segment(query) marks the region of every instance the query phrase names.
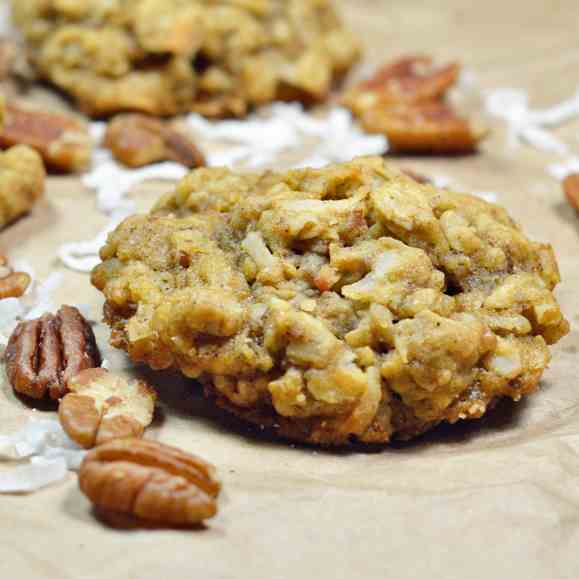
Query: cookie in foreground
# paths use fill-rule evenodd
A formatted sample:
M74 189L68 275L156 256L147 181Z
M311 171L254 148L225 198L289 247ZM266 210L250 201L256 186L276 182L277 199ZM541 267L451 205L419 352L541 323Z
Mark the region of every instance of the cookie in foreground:
M333 83L349 69L359 56L359 44L339 21L331 0L277 0L204 2L200 0L136 0L129 2L113 2L12 0L14 20L25 36L32 63L39 75L73 97L83 111L96 117L122 111L135 111L158 115L169 115L192 110L208 116L242 116L250 107L277 100L317 101L326 98Z
M273 427L283 437L312 443L343 444L353 439L373 443L415 436L444 421L479 418L502 396L516 400L535 391L550 358L549 347L567 333L569 327L552 293L560 278L551 246L529 240L503 209L474 197L420 184L378 158L361 158L348 163L282 173L238 174L224 168L201 168L190 173L146 215L131 216L114 231L101 251L102 263L93 270L92 282L105 295L105 318L112 330L112 344L155 369L176 368L203 383L206 391L219 404L250 422Z

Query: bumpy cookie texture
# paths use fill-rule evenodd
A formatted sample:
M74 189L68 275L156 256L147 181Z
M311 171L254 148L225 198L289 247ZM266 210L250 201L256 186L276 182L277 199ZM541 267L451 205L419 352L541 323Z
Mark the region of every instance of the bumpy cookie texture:
M131 216L111 234L91 279L106 297L105 317L112 329L112 343L155 369L174 367L204 383L207 392L221 405L252 422L272 427L284 437L317 443L342 444L354 438L367 443L417 435L440 422L480 417L499 397L519 398L534 391L549 360L548 344L556 343L569 330L552 293L560 278L551 247L527 239L503 209L470 196L420 184L376 158L361 158L349 163L285 173L237 174L223 168L199 169L191 173L147 215Z
M44 165L40 156L37 152L27 146L20 145L11 148L4 152L0 152L0 229L7 225L29 211L39 197L43 194L46 175Z
M46 173L42 159L36 151L25 145L17 145L4 152L0 152L0 230L30 210L36 201L44 192ZM0 93L0 132L4 128L6 121L6 105L4 97Z
M209 116L244 115L248 107L280 99L319 100L327 96L333 81L347 71L359 55L358 44L339 22L330 0L147 0L12 0L15 23L22 29L27 40L32 62L41 76L73 96L83 110L94 116L129 110L164 115L193 110Z

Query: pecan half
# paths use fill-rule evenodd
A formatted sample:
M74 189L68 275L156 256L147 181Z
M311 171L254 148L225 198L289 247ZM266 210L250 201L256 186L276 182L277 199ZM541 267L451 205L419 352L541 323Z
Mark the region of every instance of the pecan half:
M47 165L55 169L66 172L77 172L86 168L89 163L92 150L92 141L85 123L71 115L59 112L38 110L21 105L14 102L8 102L6 106L4 127L0 132L0 147L5 148L20 144L27 145L36 150L41 156Z
M444 101L447 91L456 83L460 68L454 63L441 67L434 67L430 58L413 56L403 58L380 69L374 76L347 92L342 100L358 118L366 131L387 135L392 152L442 154L468 153L474 151L486 132L460 116Z
M82 463L79 473L79 485L81 490L99 510L132 515L142 520L164 525L185 526L197 525L204 520L213 517L217 511L216 498L220 490L214 467L201 459L178 449L156 442L139 439L123 439L109 442L99 446L89 452Z
M4 255L0 254L0 300L8 298L17 298L22 296L26 291L31 282L31 278L27 273L21 272L14 272L8 263L7 259Z
M48 394L53 399L58 399L66 394L68 381L83 369L100 366L100 356L92 329L88 323L76 308L64 305L55 315L47 314L38 319L21 322L16 328L9 340L5 356L8 378L15 391L35 399L41 399Z
M190 168L200 167L205 164L204 157L194 144L189 137L179 131L166 122L143 115L137 114L124 114L116 117L109 123L103 144L111 150L116 159L130 167L138 167L161 161L174 161Z
M391 152L409 152L442 154L465 153L474 151L486 132L483 128L476 127L466 119L460 117L445 103L427 103L395 106L384 108L368 109L360 118L361 125L369 132L386 134Z
M63 428L70 438L86 449L118 438L140 437L152 420L156 398L156 392L142 380L129 380L113 374L102 368L92 368L83 371L68 381L69 393L61 399L59 406L59 419Z
M441 100L449 89L456 83L460 69L458 63L453 63L440 67L434 66L431 58L424 56L408 56L382 67L371 77L347 93L345 99L348 105L355 109L355 113L360 113L367 108L373 108L378 103L382 106L390 104L431 102Z
M571 206L577 211L579 211L579 173L574 173L576 174L571 174L566 177L563 182L563 189L567 199Z

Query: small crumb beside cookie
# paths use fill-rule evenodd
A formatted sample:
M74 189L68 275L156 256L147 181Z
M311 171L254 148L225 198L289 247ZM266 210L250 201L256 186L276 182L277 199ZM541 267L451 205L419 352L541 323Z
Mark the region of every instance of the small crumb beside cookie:
M96 447L87 454L79 470L79 487L100 512L130 515L145 522L166 526L196 526L217 514L217 498L221 486L216 476L215 468L200 458L173 447L156 442L140 439L124 439L112 441Z
M83 371L68 381L69 393L60 400L59 409L59 419L63 428L70 438L84 448L91 448L114 439L140 437L153 418L156 398L156 393L148 384L141 380L130 380L116 375L103 368L91 368Z
M7 148L16 145L26 145L36 150L41 156L47 167L64 172L79 172L87 168L90 162L93 144L86 123L74 116L67 113L41 109L9 100L5 105L4 124L0 131L0 147Z
M346 92L341 101L358 117L365 131L387 135L391 152L407 153L450 154L473 152L487 131L459 115L445 100L446 93L456 84L460 68L455 62L438 68L428 56L412 56L402 58L381 68L370 78Z
M68 391L68 381L85 369L98 367L101 360L93 331L90 325L77 308L63 304L56 314L46 314L39 318L20 322L9 339L5 354L6 369L9 381L16 392L34 399L44 399L47 395L54 400L62 398Z
M569 174L564 180L563 183L563 189L566 197L570 205L577 211L579 211L579 173Z
M181 164L189 168L195 168L205 165L205 159L188 135L177 129L169 122L138 114L125 114L119 115L109 122L104 140L104 146L111 150L114 157L120 162L129 167L139 167L162 161L173 161Z
M30 274L23 272L15 272L9 264L6 256L0 254L0 300L10 298L18 298L25 294L31 282Z

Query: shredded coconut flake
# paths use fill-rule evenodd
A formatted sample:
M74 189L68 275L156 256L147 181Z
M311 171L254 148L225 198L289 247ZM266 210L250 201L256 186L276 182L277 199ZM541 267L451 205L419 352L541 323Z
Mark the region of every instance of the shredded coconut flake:
M491 192L472 192L473 195L490 203L497 203L499 197L497 193Z
M314 116L305 112L299 103L276 103L262 109L245 120L231 120L211 122L197 114L188 115L187 121L190 128L206 145L209 165L235 165L247 169L262 169L277 163L284 156L302 156L299 160L291 162L294 167L319 167L329 163L347 161L357 156L383 154L387 149L387 140L382 135L367 135L355 124L349 111L340 107L334 107L321 116Z
M180 179L187 174L187 169L178 163L171 162L159 163L136 169L131 169L124 167L115 161L111 153L106 149L97 147L93 154L91 170L82 177L83 185L97 192L97 206L100 211L106 214L111 214L117 211L123 211L131 213L135 211L134 203L126 199L126 195L137 185L145 181L158 180L167 180L172 181ZM106 124L101 122L93 122L90 126L90 133L96 144L101 144L106 128Z
M107 124L104 122L91 122L89 126L89 132L92 139L96 146L100 146L104 138L106 132Z
M200 115L192 114L187 117L187 123L207 151L208 164L214 166L233 166L246 169L257 170L279 163L280 157L287 156L291 157L290 165L294 167L320 167L329 163L347 161L358 156L383 154L387 149L387 139L381 135L369 135L363 132L354 121L349 111L337 106L318 117L305 112L299 103L275 103L242 120L209 121ZM92 168L82 179L83 185L97 192L97 208L109 215L117 211L134 212L134 204L126 200L126 195L139 183L151 180L179 180L187 174L187 169L179 164L171 162L160 163L137 169L129 169L116 162L109 151L98 146L93 153ZM90 124L91 136L97 145L101 143L107 126L99 121ZM80 263L79 267L85 270L85 263Z
M41 489L49 485L63 480L68 473L64 458L46 459L37 458L39 459L33 459L30 463L13 467L9 469L0 471L0 493L30 493Z
M453 186L453 181L450 177L442 175L437 175L431 177L432 184L438 188L444 189L449 188Z
M569 175L575 173L579 173L579 157L572 157L561 163L557 163L550 165L547 169L548 173L555 178L559 180L563 180Z
M106 227L96 235L93 239L63 244L59 248L57 254L62 263L68 268L74 271L85 273L89 272L100 262L99 255L99 251L106 241L108 234L112 231L127 217L133 212L130 208L121 208L113 212L110 220Z
M515 147L521 142L526 142L537 149L563 155L568 153L568 146L545 129L552 127L556 127L573 118L579 116L579 91L571 98L550 108L538 110L530 110L527 93L522 90L506 88L489 91L485 96L485 107L488 113L505 121L508 127L509 141L511 147Z
M0 436L0 461L11 462L28 460L27 463L14 465L0 472L0 492L32 492L65 478L68 470L78 470L86 452L70 440L57 421L45 419L30 418L22 429L13 434Z

